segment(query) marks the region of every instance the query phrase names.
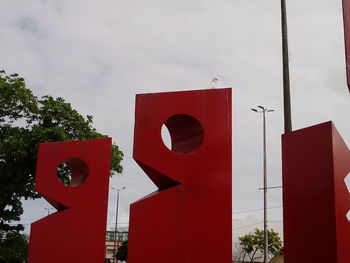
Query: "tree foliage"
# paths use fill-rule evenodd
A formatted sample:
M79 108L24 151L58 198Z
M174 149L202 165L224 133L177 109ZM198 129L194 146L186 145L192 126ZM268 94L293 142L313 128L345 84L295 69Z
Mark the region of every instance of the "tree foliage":
M4 71L0 71L0 197L0 231L20 231L24 227L20 225L11 225L10 222L19 220L23 210L21 202L22 198L26 199L31 198L33 199L41 197L34 191L34 186L38 144L44 142L49 142L98 138L106 136L97 132L92 125L93 121L93 117L89 115L85 118L81 115L68 103L62 98L54 98L50 96L37 97L26 87L24 79L19 77L17 74L7 75ZM121 173L123 168L120 164L124 154L119 150L117 145L113 144L112 148L111 165L111 174L114 172ZM61 176L67 179L67 170L61 167Z
M21 263L27 258L28 238L26 235L21 234L17 231L10 231L6 232L4 231L0 231L0 263Z
M128 244L128 240L124 241L118 249L116 255L117 260L123 261L127 261L127 256Z
M263 258L264 246L264 230L255 229L255 231L253 232L238 238L241 247L239 252L242 260L249 259L249 262L257 262ZM281 253L282 249L282 242L280 237L278 233L272 229L268 231L268 255L271 257Z

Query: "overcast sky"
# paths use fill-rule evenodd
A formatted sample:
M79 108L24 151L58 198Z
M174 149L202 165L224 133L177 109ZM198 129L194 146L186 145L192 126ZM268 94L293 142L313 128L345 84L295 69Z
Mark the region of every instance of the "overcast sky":
M281 154L280 137L283 132L282 71L280 24L280 0L175 0L98 0L33 0L29 1L1 0L0 5L0 68L10 73L17 72L26 79L27 85L37 96L48 95L63 97L83 115L94 115L94 124L98 131L110 135L125 154L123 175L112 177L111 187L127 187L121 192L119 222L128 223L129 204L155 190L154 186L132 159L132 149L135 94L153 92L207 89L214 77L218 78L218 87L233 87L233 211L242 211L262 208L262 192L257 189L262 186L262 116L249 110L257 105L263 105L276 111L267 116L268 170L269 186L281 186ZM341 0L294 0L287 1L289 34L293 129L297 129L332 120L346 141L350 146L349 95L345 78L344 45ZM234 213L234 229L244 232L256 227L262 227L262 210L252 212ZM281 226L282 212L281 189L269 190L268 201L269 213L270 225ZM28 224L44 216L49 205L43 200L26 202L22 222ZM112 228L115 218L115 191L110 191L108 226Z

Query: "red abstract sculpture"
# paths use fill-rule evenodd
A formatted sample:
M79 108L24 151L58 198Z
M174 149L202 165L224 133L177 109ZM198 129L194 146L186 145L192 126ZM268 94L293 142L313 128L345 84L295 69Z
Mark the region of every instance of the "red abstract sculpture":
M128 263L181 263L232 262L232 233L231 175L232 171L231 136L231 89L214 89L208 90L176 92L136 95L136 105L134 143L134 158L140 166L160 190L132 204L130 211L130 219ZM163 123L168 128L172 142L172 151L162 143L161 130Z
M350 92L350 0L343 0L343 15L345 39L345 46L346 62L347 82L347 84Z
M298 262L303 263L313 262L324 263L350 263L350 223L346 216L350 208L350 194L343 179L350 173L350 151L331 122L321 124L282 135L283 152L283 189L285 262L290 263Z
M36 190L52 205L59 211L31 224L31 230L28 263L62 263L85 262L102 263L104 258L108 195L109 176L111 153L111 138L106 138L89 140L49 143L44 143L39 145L36 179ZM67 186L60 182L57 176L57 167L62 162L66 163L70 169L72 174L71 184Z

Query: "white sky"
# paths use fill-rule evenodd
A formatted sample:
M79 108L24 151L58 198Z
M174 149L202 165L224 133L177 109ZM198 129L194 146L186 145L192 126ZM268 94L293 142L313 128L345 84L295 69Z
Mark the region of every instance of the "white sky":
M0 67L10 73L16 72L25 78L28 86L37 95L62 96L84 115L93 114L96 129L112 137L125 154L123 175L115 176L111 181L111 187L128 187L121 192L119 223L128 223L129 204L155 190L154 186L132 159L134 99L136 93L207 89L212 78L217 77L219 87L233 86L233 210L238 211L262 208L262 192L257 189L262 186L262 118L249 109L261 104L276 111L267 117L268 167L269 186L281 186L281 160L280 137L283 130L282 82L280 24L280 1L263 0L179 0L175 1L165 0L98 0L34 0L30 1L2 0L0 4L1 13L0 20ZM349 94L346 85L341 1L327 0L287 0L289 33L293 128L297 129L323 122L333 120L346 142L350 145ZM26 202L22 222L28 224L46 215L45 207L50 207L44 200ZM262 210L246 213L234 213L234 229L262 221ZM281 190L269 190L268 207L282 206ZM270 225L281 226L282 208L269 209ZM110 191L108 223L111 227L115 219L115 191ZM256 226L238 228L247 232ZM220 224L220 219L212 224Z

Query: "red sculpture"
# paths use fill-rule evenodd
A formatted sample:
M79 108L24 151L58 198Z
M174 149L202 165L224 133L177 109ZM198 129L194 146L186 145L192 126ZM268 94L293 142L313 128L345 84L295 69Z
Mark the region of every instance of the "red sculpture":
M111 138L49 143L40 144L38 156L36 179L36 190L52 205L59 211L31 224L31 230L28 263L62 263L85 262L102 263L104 258L108 195L109 176L111 153ZM57 167L62 162L66 163L70 169L72 174L71 184L67 186L60 182L57 176Z
M350 0L343 0L343 15L345 39L345 44L346 62L347 82L347 84L350 92Z
M160 190L132 204L130 212L130 219L128 263L145 263L214 262L227 263L232 262L232 233L231 175L232 171L231 136L231 89L214 89L210 90L175 92L137 95L134 140L134 158L140 166ZM162 142L161 129L164 123L171 134L172 150L168 149Z
M350 194L343 179L350 173L350 151L331 122L322 124L303 129L283 135L283 188L285 263L297 262L340 263L350 263L350 223L346 216L350 208Z

